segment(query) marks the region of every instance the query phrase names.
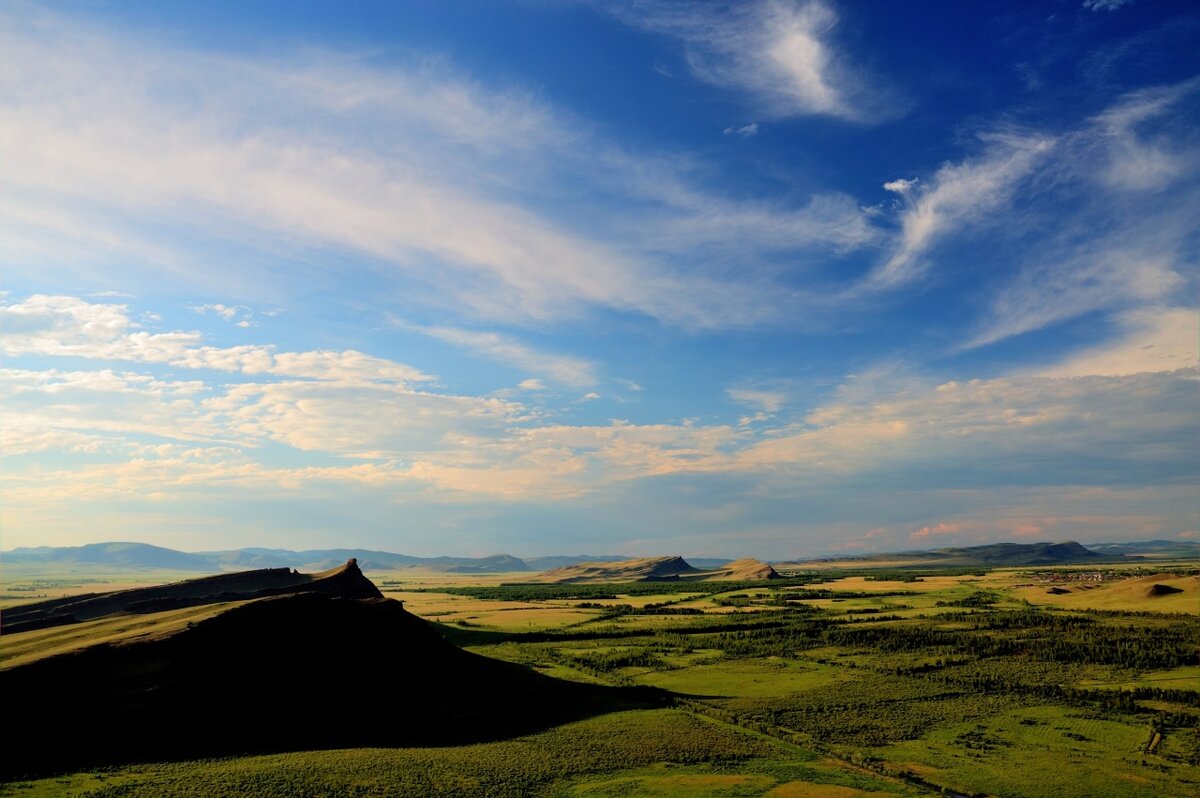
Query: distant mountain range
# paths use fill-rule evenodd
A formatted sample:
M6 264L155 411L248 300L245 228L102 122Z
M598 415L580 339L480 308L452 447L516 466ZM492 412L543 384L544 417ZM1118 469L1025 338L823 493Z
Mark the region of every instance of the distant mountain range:
M143 543L113 542L71 547L23 547L0 553L0 560L7 564L31 563L94 566L121 569L155 569L209 573L283 567L311 571L327 570L354 558L364 570L390 570L400 568L419 568L450 573L486 573L539 572L569 568L585 563L633 563L647 559L616 555L570 555L521 558L503 553L484 557L421 557L364 549L323 549L299 551L255 547L224 551L186 552ZM980 546L828 558L808 562L872 564L902 560L913 566L1005 566L1046 565L1125 561L1131 559L1200 558L1200 542L1154 540L1137 542L1092 544L1089 549L1073 541L1058 543L999 543ZM686 563L699 571L713 571L729 567L733 560L690 557Z
M877 565L894 564L900 567L1015 566L1061 565L1122 562L1170 558L1200 558L1200 543L1156 540L1122 543L1092 544L1092 549L1075 542L999 543L968 547L950 547L931 550L921 550L826 558L788 563L789 566L802 566L806 563L832 563Z
M519 558L505 554L477 557L421 557L364 549L324 549L299 551L253 547L234 550L199 552L185 552L144 543L113 542L71 547L21 547L0 554L3 563L75 564L118 568L192 571L209 573L267 568L293 568L308 571L326 570L354 558L364 570L390 570L400 568L416 568L453 573L478 573L537 572L576 565L585 562L632 560L620 555L568 555ZM695 561L701 569L720 567L730 561L703 558Z

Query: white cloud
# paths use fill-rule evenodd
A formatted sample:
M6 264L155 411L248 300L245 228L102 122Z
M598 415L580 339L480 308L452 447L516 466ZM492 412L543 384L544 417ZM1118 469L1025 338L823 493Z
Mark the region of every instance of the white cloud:
M830 36L838 20L836 13L825 3L766 0L719 7L688 3L652 2L611 9L631 24L678 37L684 44L687 61L694 75L705 82L747 93L762 110L775 116L826 115L860 122L894 114L884 91L860 71L848 66L845 54L835 51Z
M597 381L595 364L583 358L541 352L508 337L495 332L475 331L443 326L427 327L400 325L470 351L477 356L494 360L542 375L555 382L575 386L594 385Z
M382 69L350 54L310 52L257 60L195 50L167 49L130 35L85 28L47 12L5 16L0 46L8 56L0 73L0 110L4 115L0 241L19 257L12 268L74 270L75 284L114 280L114 267L128 287L156 284L165 273L215 292L232 286L280 285L273 270L280 254L323 281L322 265L295 254L314 247L352 253L408 297L471 317L523 321L574 316L597 307L615 308L687 326L710 327L777 317L779 305L794 298L767 280L753 286L725 277L719 257L708 262L687 230L709 229L709 243L735 237L754 258L758 232L771 231L766 247L858 247L874 235L851 201L830 215L825 201L815 198L808 208L748 206L698 188L685 158L628 154L589 132L586 125L515 90L487 90L438 63L415 61ZM203 258L196 243L239 247L239 259ZM581 199L547 204L546 197L604 195L602 204ZM246 248L276 257L245 257Z
M766 413L777 413L787 401L787 396L783 392L742 388L727 388L726 393L735 402L761 407Z
M0 322L6 333L0 340L0 352L13 356L26 355L69 356L93 359L166 364L188 368L275 375L357 383L382 381L400 383L429 382L434 378L412 367L352 350L341 351L274 352L275 346L247 345L224 348L203 345L200 333L179 331L164 333L129 332L139 326L129 318L126 305L97 304L66 296L33 295L20 302L0 306Z
M210 312L224 320L242 328L252 327L253 310L245 305L227 305L220 303L212 303L192 306L192 310L201 315Z
M1096 147L1106 152L1097 176L1101 182L1111 187L1131 191L1151 191L1163 189L1195 166L1197 157L1193 149L1175 147L1168 141L1140 136L1138 128L1146 122L1164 115L1182 100L1200 89L1200 79L1194 79L1174 85L1147 88L1126 95L1094 119L1092 128L1084 136L1095 140Z
M1082 0L1082 6L1093 11L1115 11L1133 2L1135 0Z
M1054 366L1041 370L1042 375L1055 377L1120 376L1151 372L1164 372L1197 367L1200 336L1200 309L1147 307L1124 312L1117 319L1127 333L1116 341L1087 349Z
M883 188L888 191L903 195L914 189L919 182L919 178L907 179L902 178L883 183Z
M547 386L540 380L535 378L530 378L521 381L518 386L521 390L530 391L545 391Z
M1186 99L1196 97L1200 78L1170 86L1145 89L1125 95L1080 128L1056 138L1053 159L1045 158L1036 174L1020 187L1025 190L1017 210L995 221L990 231L1014 249L1012 275L997 281L977 330L964 347L988 344L1097 311L1110 312L1171 304L1196 266L1193 239L1200 199L1196 183L1198 159L1186 128L1169 114ZM994 239L988 243L993 252L1003 252L1004 247ZM916 218L905 218L905 234ZM907 253L903 246L894 259Z
M1080 242L1077 230L1064 227L1062 240L1045 242L1016 275L995 291L980 331L964 345L968 348L989 344L1094 311L1162 304L1184 285L1184 278L1175 270L1180 264L1178 248L1191 222L1188 207L1157 213L1144 213L1113 223L1109 230L1099 234L1087 229Z
M686 521L706 530L754 529L777 550L797 543L794 517L802 507L808 530L830 530L832 516L890 523L887 541L955 539L1116 528L1118 520L1155 534L1181 519L1180 484L1194 485L1196 461L1187 444L1200 433L1194 408L1197 368L1168 370L1195 312L1175 309L1123 318L1133 332L1125 343L1063 365L1052 378L1026 375L934 385L884 369L846 384L829 402L786 424L772 421L788 399L782 391L732 387L728 397L761 409L732 424L610 422L575 426L547 422L549 416L498 396L466 396L414 389L425 377L399 364L354 352L272 353L256 370L257 380L224 385L116 371L0 371L7 458L3 481L8 523L21 530L63 528L59 518L86 506L94 529L100 509L118 507L123 518L169 502L211 507L209 515L232 522L228 507L265 500L310 501L357 518L369 508L391 524L397 500L412 510L453 502L456 517L513 502L591 517L598 513L613 524L654 525L663 505L683 505ZM124 311L41 299L16 313L36 316L32 307L63 308L69 324L52 314L23 329L25 339L59 323L57 335L77 342L89 321L100 344L131 335ZM1164 371L1141 374L1145 361ZM245 359L229 365L246 375ZM1090 372L1120 375L1062 377ZM190 343L184 353L206 349Z
M1054 145L1054 140L1041 135L989 135L987 152L975 159L943 166L925 186L914 191L915 181L895 181L884 185L888 190L899 191L909 202L901 217L902 230L899 241L886 261L873 272L869 279L870 286L887 288L907 282L922 274L926 267L921 258L938 238L952 234L960 227L977 220L985 213L1007 202L1019 181L1026 177L1038 162Z
M1172 474L1176 480L1194 472L1196 463L1183 441L1200 432L1200 425L1191 407L1198 375L1195 368L1170 373L1060 379L1017 376L912 387L828 404L809 413L802 421L773 431L736 452L727 467L763 472L774 471L823 482L855 476L857 481L930 490L939 487L1111 483L1145 484Z
M302 451L321 452L363 458L427 457L442 450L456 451L467 438L498 435L510 425L527 417L523 406L497 398L461 396L414 391L392 384L285 381L231 385L222 395L205 401L205 407L232 433L246 442L274 441Z
M200 404L207 394L207 386L198 381L159 380L147 375L117 372L110 370L78 371L3 369L0 373L0 398L3 402L5 449L13 454L50 450L71 451L99 451L130 440L130 436L148 435L174 440L223 440L226 432L212 420Z
M743 138L753 137L759 133L759 125L756 123L751 123L743 126L733 126L725 128L723 132L726 135L736 135Z

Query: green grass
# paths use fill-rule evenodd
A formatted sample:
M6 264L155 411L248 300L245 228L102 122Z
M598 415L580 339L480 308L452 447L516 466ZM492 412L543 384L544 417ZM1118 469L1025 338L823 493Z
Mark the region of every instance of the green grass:
M780 696L796 692L819 689L833 689L854 677L845 670L821 665L774 658L765 660L736 660L697 665L673 670L649 672L635 678L635 682L663 688L681 694L714 698L729 697L757 697Z
M1140 687L1193 690L1200 688L1200 665L1163 670L1149 671L1124 678L1106 679L1102 678L1082 679L1078 682L1079 686L1092 688L1129 690Z
M1200 772L1196 768L1142 752L1150 734L1146 724L1090 717L1083 713L1052 705L1018 709L977 720L941 726L922 738L875 749L872 753L898 766L909 765L931 779L963 791L1045 798L1067 795L1083 795L1106 798L1200 794Z
M0 668L9 668L35 661L42 658L105 643L117 643L142 638L166 635L184 628L188 625L216 615L243 602L224 602L149 614L116 615L79 623L16 633L7 633L0 637Z
M725 778L746 769L750 775L739 781L761 791L803 772L817 782L898 790L893 783L841 770L791 746L675 710L643 710L598 717L523 738L494 743L448 748L368 749L311 752L130 767L108 772L93 772L0 786L0 795L106 798L202 798L233 795L269 798L303 795L364 798L379 796L460 796L611 795L614 787L624 784L653 786L659 795L713 795L722 793L699 790L705 783L737 787L738 781Z

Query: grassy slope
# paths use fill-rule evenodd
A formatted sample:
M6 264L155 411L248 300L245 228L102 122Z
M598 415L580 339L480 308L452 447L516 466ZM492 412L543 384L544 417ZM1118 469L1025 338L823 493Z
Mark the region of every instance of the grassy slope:
M371 797L376 796L486 796L490 798L536 795L697 795L748 794L738 789L749 786L758 794L799 781L841 787L848 796L863 790L890 795L913 794L899 785L846 770L792 746L673 710L646 710L605 716L570 724L532 736L492 743L446 748L362 749L306 752L223 760L137 766L114 772L87 773L0 786L0 795L51 796L198 798L221 795L252 795L261 798L308 795Z
M142 615L116 615L66 626L54 627L0 636L0 668L6 669L28 664L50 656L69 653L95 645L153 640L173 634L187 628L188 624L201 622L245 602L222 602L213 604Z
M1016 595L1032 604L1078 609L1123 610L1200 614L1200 576L1181 577L1169 574L1154 574L1091 587L1068 584L1063 586L1068 592L1060 594L1050 594L1045 586L1030 586L1014 591ZM1182 591L1165 595L1153 595L1150 591L1154 584L1166 585Z

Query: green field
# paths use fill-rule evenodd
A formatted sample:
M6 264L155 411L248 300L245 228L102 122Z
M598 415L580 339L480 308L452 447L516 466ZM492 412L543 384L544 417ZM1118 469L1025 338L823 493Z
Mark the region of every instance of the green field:
M583 796L642 795L682 796L757 795L798 781L846 788L852 795L861 790L893 795L916 794L900 783L850 771L791 745L678 710L650 710L616 714L568 725L537 735L502 742L449 748L367 749L324 751L132 767L12 784L0 788L0 795L113 797L138 796L201 798L205 796L248 795L265 798L305 795L342 796Z
M205 761L139 765L3 785L1 795L255 795L840 796L933 794L1020 796L1179 796L1200 794L1200 618L1184 604L1196 600L1194 564L1155 574L1081 571L1049 574L1030 569L873 579L869 573L728 586L579 585L505 585L493 577L475 580L383 575L409 610L437 624L447 640L478 654L522 664L559 679L614 685L645 685L671 692L674 708L612 712L522 738L458 747L317 751ZM130 618L126 616L0 637L0 668L79 645L171 631L212 606ZM1026 595L1058 583L1095 585L1065 605L1027 601ZM1149 584L1179 585L1184 592L1154 593Z

